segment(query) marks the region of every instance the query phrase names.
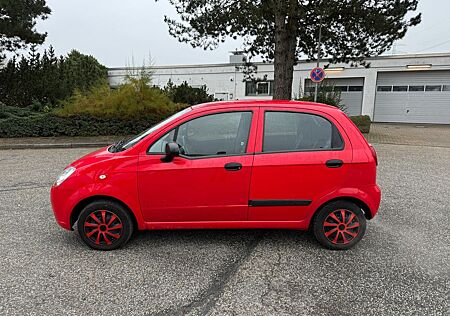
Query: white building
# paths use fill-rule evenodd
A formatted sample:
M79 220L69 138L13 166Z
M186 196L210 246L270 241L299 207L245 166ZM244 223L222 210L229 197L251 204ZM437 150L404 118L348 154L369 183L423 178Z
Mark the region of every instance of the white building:
M370 68L360 67L351 67L345 64L329 65L327 72L327 80L334 88L341 90L341 97L349 115L368 115L376 122L434 123L443 124L450 124L450 52L440 54L431 54L384 56L366 59L370 64ZM244 75L242 71L241 55L230 55L230 63L216 64L164 66L154 66L152 83L163 88L170 80L177 85L186 81L192 86L206 86L209 93L222 100L246 99L271 99L273 79L273 64L265 63L254 63L257 67L257 77L267 79L260 82L244 82ZM304 91L313 88L309 76L311 69L315 67L315 62L302 61L295 67L293 83L293 98L304 95ZM130 72L130 68L110 68L109 73L110 86L115 86L124 81L126 74ZM326 65L328 61L324 60L320 65Z

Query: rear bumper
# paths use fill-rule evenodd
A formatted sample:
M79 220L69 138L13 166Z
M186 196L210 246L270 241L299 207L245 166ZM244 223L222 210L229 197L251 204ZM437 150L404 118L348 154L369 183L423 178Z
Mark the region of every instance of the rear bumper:
M370 213L368 217L371 219L375 217L378 212L381 200L381 192L380 188L376 185L372 185L372 186L365 187L364 190L363 190L367 197L365 200L366 200L367 205L369 208Z

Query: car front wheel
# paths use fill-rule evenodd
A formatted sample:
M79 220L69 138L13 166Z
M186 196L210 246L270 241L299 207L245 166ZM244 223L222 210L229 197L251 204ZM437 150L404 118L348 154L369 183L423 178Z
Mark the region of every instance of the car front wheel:
M110 201L96 201L89 204L81 211L77 224L78 232L85 244L94 249L99 250L111 250L119 248L128 242L133 232L133 223L128 211L123 208L120 204Z
M366 228L366 219L360 207L353 203L345 201L337 201L327 205L320 210L318 212L314 219L313 226L313 233L320 244L327 248L334 250L346 250L351 248L363 238Z

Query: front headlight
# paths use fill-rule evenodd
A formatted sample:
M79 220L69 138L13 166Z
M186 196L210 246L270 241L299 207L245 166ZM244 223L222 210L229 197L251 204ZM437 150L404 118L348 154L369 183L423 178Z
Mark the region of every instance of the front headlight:
M66 169L65 169L57 179L55 183L55 186L59 186L62 183L71 175L75 172L76 168L74 167L70 167Z

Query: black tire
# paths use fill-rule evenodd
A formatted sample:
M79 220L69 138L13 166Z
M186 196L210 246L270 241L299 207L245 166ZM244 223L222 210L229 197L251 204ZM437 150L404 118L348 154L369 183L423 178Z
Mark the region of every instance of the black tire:
M81 212L78 219L77 224L78 233L85 244L94 249L107 251L116 249L126 244L132 235L134 230L132 218L127 210L119 204L112 201L104 200L98 200L87 205Z
M328 249L337 250L346 250L351 248L359 242L364 236L366 228L366 219L363 212L360 207L353 203L346 201L336 201L326 205L321 209L318 212L314 218L312 228L314 235L319 243Z

